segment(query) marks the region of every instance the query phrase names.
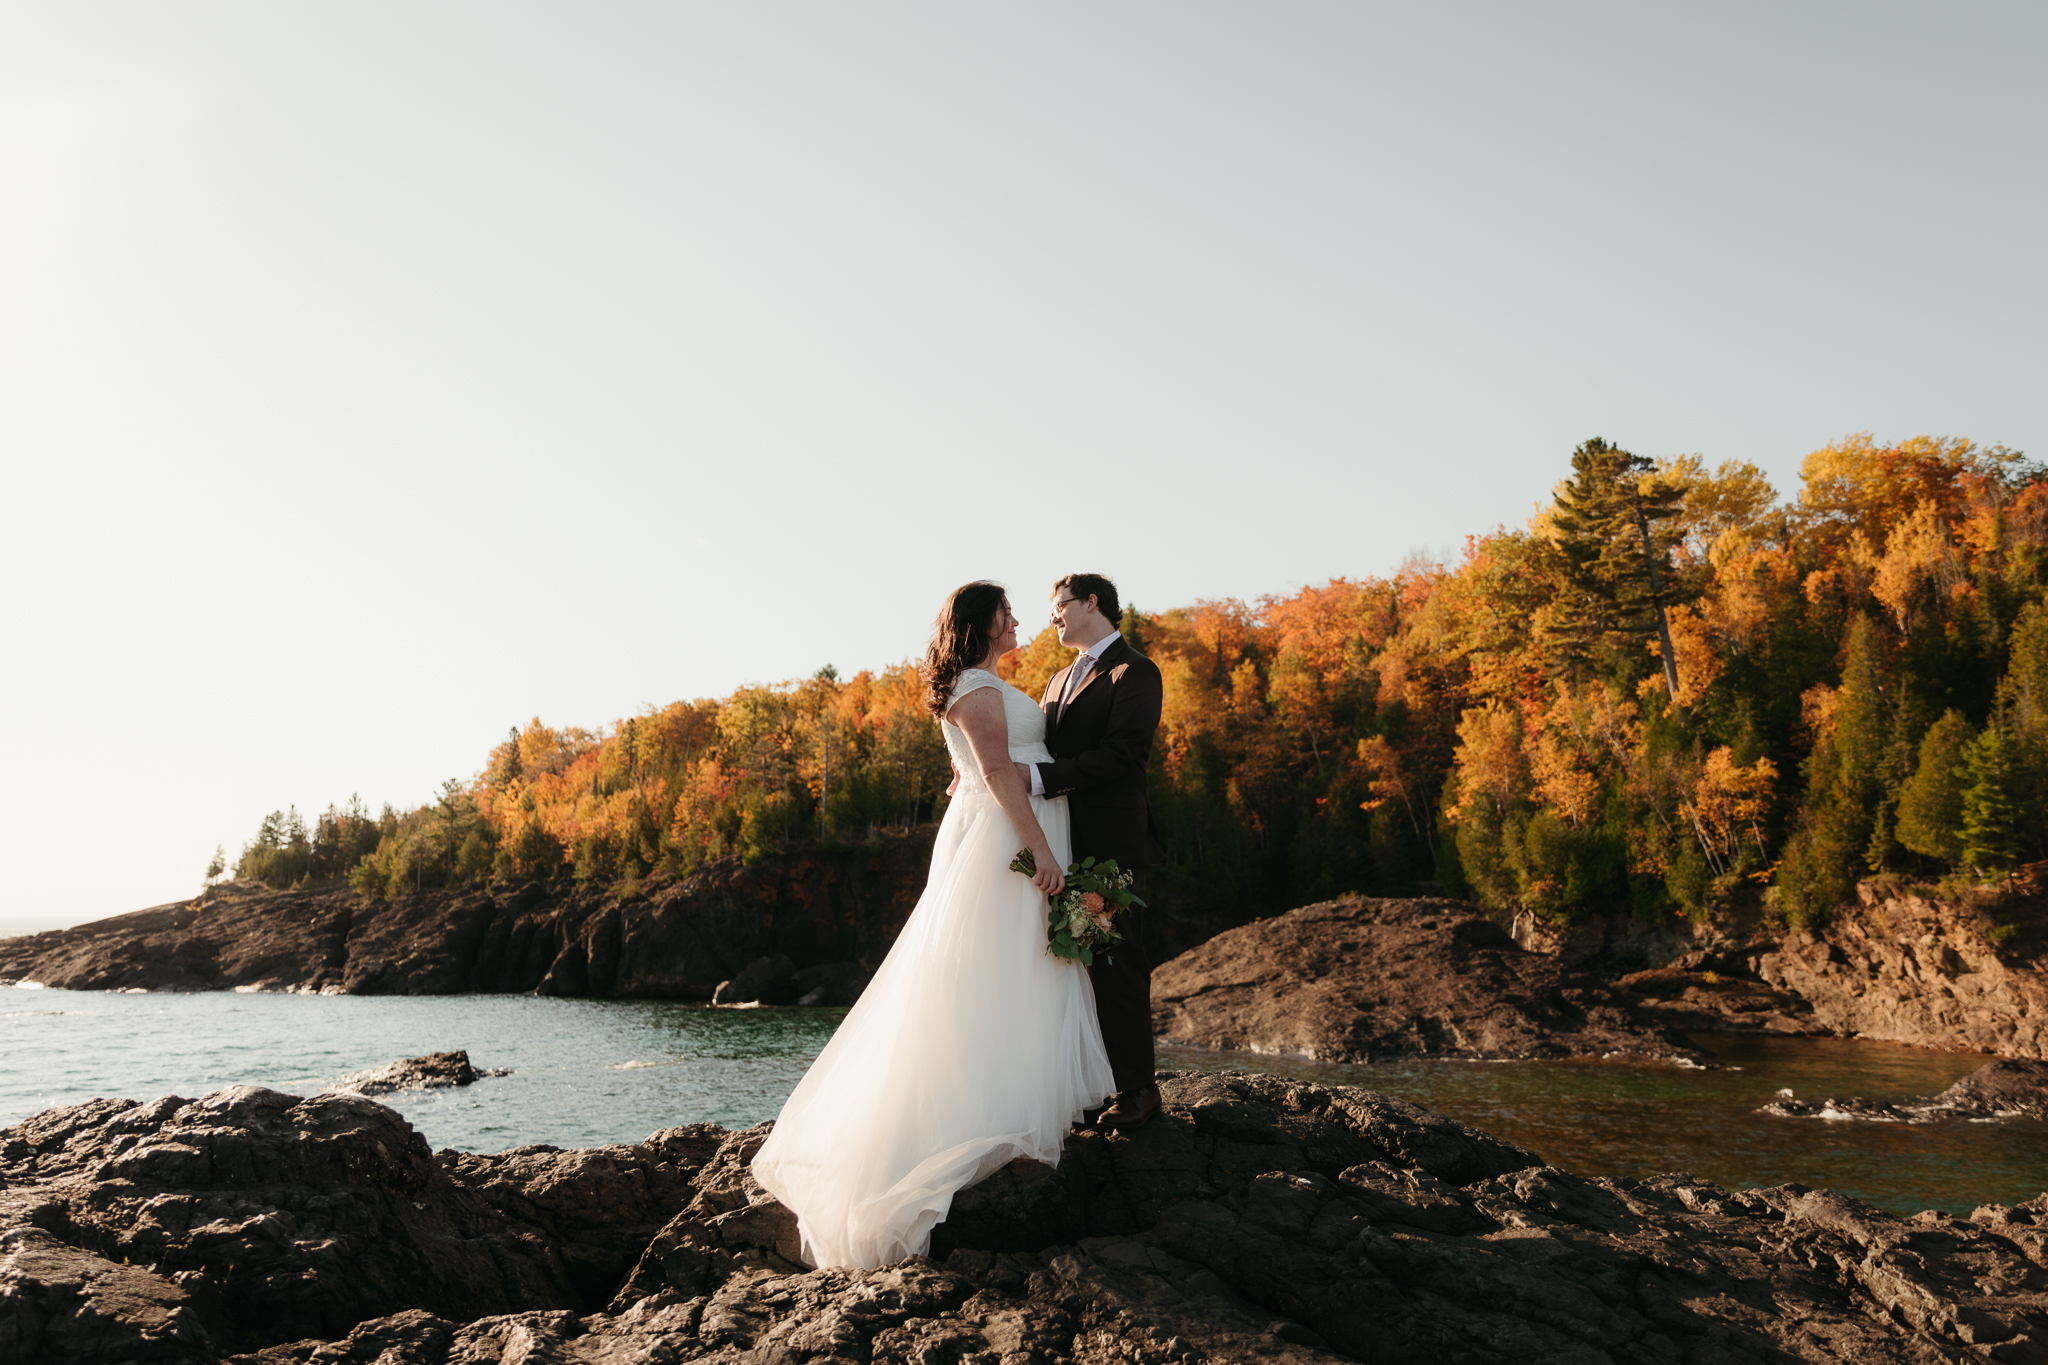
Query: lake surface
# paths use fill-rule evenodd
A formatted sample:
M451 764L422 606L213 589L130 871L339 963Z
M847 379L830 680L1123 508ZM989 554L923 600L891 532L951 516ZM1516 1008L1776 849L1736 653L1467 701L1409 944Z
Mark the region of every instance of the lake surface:
M701 1120L740 1127L772 1117L845 1012L831 1009L713 1009L685 1003L566 1000L526 996L318 997L260 994L112 994L0 987L0 1128L51 1107L106 1095L143 1100L170 1093L191 1097L237 1083L311 1094L344 1073L435 1050L467 1049L475 1066L513 1069L465 1088L384 1096L435 1146L487 1151L534 1142L570 1147L637 1140L662 1127ZM1987 1201L2014 1203L2048 1190L2048 1129L1968 1123L1901 1125L1775 1118L1755 1111L1786 1087L1802 1098L1931 1095L1987 1060L1862 1041L1707 1034L1697 1040L1718 1058L1712 1070L1632 1063L1404 1063L1352 1068L1167 1047L1162 1068L1261 1071L1394 1093L1531 1148L1556 1165L1579 1173L1640 1176L1681 1169L1735 1187L1796 1181L1840 1190L1902 1214L1930 1207L1961 1213Z

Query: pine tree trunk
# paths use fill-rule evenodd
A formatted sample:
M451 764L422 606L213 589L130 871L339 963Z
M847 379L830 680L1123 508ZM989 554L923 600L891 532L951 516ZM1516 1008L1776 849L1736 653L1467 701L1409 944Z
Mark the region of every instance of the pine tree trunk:
M1679 685L1675 659L1675 652L1669 629L1665 606L1660 601L1654 608L1663 667L1673 705L1677 706Z
M1633 508L1649 579L1651 599L1667 686L1674 706L1678 704L1679 687L1674 648L1669 629L1666 608L1662 598L1656 558L1648 519L1638 504Z

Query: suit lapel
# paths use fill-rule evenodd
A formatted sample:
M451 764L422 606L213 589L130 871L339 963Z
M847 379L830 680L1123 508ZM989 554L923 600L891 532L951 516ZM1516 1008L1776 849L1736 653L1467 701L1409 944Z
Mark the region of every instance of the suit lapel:
M1063 708L1060 703L1066 679L1072 668L1072 663L1054 675L1048 686L1049 701L1041 700L1041 708L1045 715L1047 723L1046 741L1049 745L1058 729L1059 722L1063 717Z
M1093 685L1119 662L1119 653L1129 646L1120 638L1116 638L1095 661L1088 674L1067 702L1062 714L1063 719L1065 710L1070 710Z

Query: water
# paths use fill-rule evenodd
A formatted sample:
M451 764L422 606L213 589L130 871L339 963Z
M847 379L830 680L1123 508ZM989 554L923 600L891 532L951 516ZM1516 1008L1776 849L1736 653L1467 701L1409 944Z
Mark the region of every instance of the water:
M1830 1188L1904 1215L1929 1207L1963 1215L1984 1202L2016 1203L2048 1191L2048 1129L2035 1125L1952 1122L1918 1125L1784 1118L1757 1112L1785 1087L1801 1098L1901 1098L1934 1094L1990 1060L1979 1055L1936 1052L1865 1040L1701 1033L1693 1041L1715 1056L1712 1069L1606 1061L1528 1063L1410 1062L1361 1067L1256 1059L1256 1069L1332 1084L1358 1085L1405 1098L1536 1151L1556 1166L1582 1174L1637 1177L1683 1170L1733 1188L1792 1182ZM1246 1058L1189 1049L1161 1048L1162 1066L1202 1070L1241 1069Z
M704 1120L738 1128L772 1116L845 1011L821 1009L718 1010L685 1003L564 1000L526 996L320 997L257 994L127 995L0 988L0 1127L50 1107L100 1096L197 1095L240 1082L310 1094L340 1074L431 1051L465 1048L478 1067L511 1067L514 1073L458 1089L384 1096L435 1146L487 1151L533 1142L571 1147L636 1140L663 1126ZM1837 1189L1902 1214L1930 1207L1961 1213L1987 1201L2013 1203L2048 1190L2048 1131L2037 1126L1872 1124L1777 1118L1755 1112L1785 1087L1803 1098L1932 1095L1986 1060L1855 1040L1699 1035L1720 1066L1706 1070L1632 1063L1404 1063L1354 1068L1166 1048L1160 1065L1174 1069L1252 1069L1397 1094L1531 1148L1558 1166L1581 1173L1639 1176L1683 1169L1733 1187L1794 1181Z
M260 993L120 994L0 987L0 1127L51 1107L107 1095L142 1100L169 1093L194 1097L232 1084L256 1084L296 1094L312 1094L342 1074L433 1051L467 1049L474 1066L513 1070L466 1087L377 1097L403 1113L433 1146L488 1151L536 1142L571 1147L637 1140L662 1127L704 1120L738 1128L772 1117L846 1011L842 1009L713 1009L685 1003L570 1000L516 995L413 997L304 996Z

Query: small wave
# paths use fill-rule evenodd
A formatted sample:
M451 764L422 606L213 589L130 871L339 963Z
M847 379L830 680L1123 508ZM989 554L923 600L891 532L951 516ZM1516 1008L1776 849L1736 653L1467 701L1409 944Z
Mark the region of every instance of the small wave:
M616 1064L609 1064L605 1069L625 1070L663 1067L675 1065L687 1060L687 1058L676 1058L665 1060L633 1060Z
M6 1012L2 1017L33 1017L48 1016L81 1015L87 1011L76 1011L56 1009L49 1010L27 1010Z

